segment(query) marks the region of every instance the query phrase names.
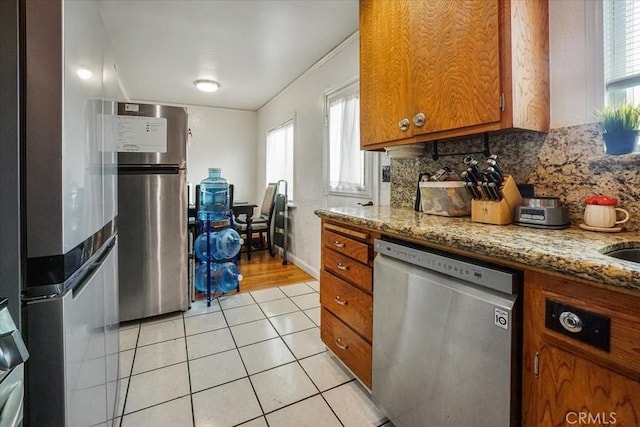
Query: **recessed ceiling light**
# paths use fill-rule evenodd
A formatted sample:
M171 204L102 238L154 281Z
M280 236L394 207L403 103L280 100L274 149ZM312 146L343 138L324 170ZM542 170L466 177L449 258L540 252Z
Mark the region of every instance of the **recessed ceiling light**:
M204 92L214 92L218 90L220 86L221 85L217 82L213 80L209 80L201 79L202 80L198 80L194 81L195 86L200 90Z
M79 68L76 72L77 76L84 80L87 80L91 78L92 77L92 73L90 70L83 68Z

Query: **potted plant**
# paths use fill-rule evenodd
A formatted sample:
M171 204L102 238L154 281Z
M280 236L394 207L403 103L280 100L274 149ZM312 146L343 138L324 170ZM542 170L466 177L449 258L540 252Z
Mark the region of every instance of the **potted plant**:
M604 132L604 137L606 153L614 155L630 153L634 151L640 131L638 130L640 123L640 109L633 105L625 102L615 106L607 106L598 113L600 124Z

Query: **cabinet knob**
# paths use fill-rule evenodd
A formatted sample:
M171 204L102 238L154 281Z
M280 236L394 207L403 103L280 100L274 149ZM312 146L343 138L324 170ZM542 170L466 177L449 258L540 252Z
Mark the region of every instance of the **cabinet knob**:
M426 116L422 113L417 113L413 118L413 122L416 127L422 127L425 123Z
M342 299L339 295L336 295L334 301L340 305L346 305L347 303L347 301Z
M565 311L560 314L559 319L560 323L564 329L570 332L575 333L579 333L583 328L583 323L580 317L574 313Z
M343 248L345 245L345 244L337 240L334 240L333 243L334 246L339 248Z
M402 132L406 132L409 129L410 123L409 119L405 118L398 123L399 128Z

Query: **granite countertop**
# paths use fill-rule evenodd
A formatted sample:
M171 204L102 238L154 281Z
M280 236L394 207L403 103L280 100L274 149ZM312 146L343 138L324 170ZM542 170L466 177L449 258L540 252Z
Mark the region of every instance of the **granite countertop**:
M640 248L640 232L602 233L585 231L576 226L561 230L539 229L512 225L502 226L471 222L470 217L453 218L430 215L404 208L394 208L387 206L371 206L322 209L316 210L315 214L322 218L331 219L366 227L399 237L408 237L491 257L498 263L503 260L594 281L607 287L622 288L640 292L640 264L609 257L600 252L604 247L609 250L636 247Z

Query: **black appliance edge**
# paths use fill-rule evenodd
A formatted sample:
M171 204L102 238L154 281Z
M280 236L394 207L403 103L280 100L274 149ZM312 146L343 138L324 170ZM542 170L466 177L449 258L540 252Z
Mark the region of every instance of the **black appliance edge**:
M117 233L117 216L91 236L64 254L27 258L26 281L26 287L27 293L43 294L36 289L42 287L50 287L54 284L54 289L58 289L55 293L63 292L60 286L66 281L90 259L111 237ZM51 291L44 291L45 295L51 293Z

